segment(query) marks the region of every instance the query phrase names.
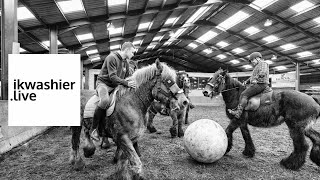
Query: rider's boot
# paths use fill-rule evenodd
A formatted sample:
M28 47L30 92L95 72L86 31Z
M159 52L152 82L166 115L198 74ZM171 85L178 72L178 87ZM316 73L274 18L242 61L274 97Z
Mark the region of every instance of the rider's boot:
M98 131L98 126L100 122L104 120L106 114L106 110L97 106L94 113L92 126L91 129L93 129L91 133L91 138L96 141L99 141L100 139Z
M232 111L232 109L228 109L228 112L235 117L235 118L240 119L241 115L242 115L243 109L244 108L240 103L235 110L234 108Z

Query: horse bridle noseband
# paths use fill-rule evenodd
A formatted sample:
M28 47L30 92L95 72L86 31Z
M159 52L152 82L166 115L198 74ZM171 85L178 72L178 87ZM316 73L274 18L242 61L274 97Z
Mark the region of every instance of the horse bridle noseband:
M152 91L153 98L157 100L158 100L158 94L163 94L165 97L167 102L170 100L168 99L173 97L173 98L177 99L176 95L184 92L183 91L183 90L179 88L177 84L171 78L167 78L163 79L161 76L161 72L162 71L158 70L156 72L156 80L155 87ZM161 84L162 82L165 86L169 91L170 92L167 92L161 88Z

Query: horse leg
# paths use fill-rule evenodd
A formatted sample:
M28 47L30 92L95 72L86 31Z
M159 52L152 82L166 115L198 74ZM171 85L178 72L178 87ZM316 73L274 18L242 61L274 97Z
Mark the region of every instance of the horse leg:
M239 127L239 125L235 119L235 121L231 120L229 125L227 127L225 131L228 139L228 144L227 149L225 154L226 154L231 150L233 142L231 141L233 141L233 137L232 135L235 130Z
M290 135L293 140L294 149L290 156L286 158L281 160L280 164L284 166L285 168L293 170L298 170L305 162L305 160L308 148L309 147L305 138L304 131L305 131L304 128L300 127L293 127L287 124L288 126L290 131Z
M119 142L120 147L122 151L122 155L121 155L117 165L116 179L143 179L141 175L142 173L142 163L140 159L133 146L133 142L129 139L128 135L125 134L118 137L117 142Z
M178 137L177 136L177 124L178 120L177 116L177 112L173 111L170 111L170 115L173 121L173 123L171 127L170 128L170 133L172 138Z
M185 118L185 124L189 124L188 118L189 108L190 110L190 105L188 105L186 109Z
M119 160L122 154L122 151L118 145L117 147L113 161L115 163L117 163Z
M108 137L102 137L102 140L100 145L101 149L109 149L111 147L111 143L109 142Z
M84 156L87 158L92 156L95 152L96 148L91 139L90 133L88 128L85 128L84 131L85 143L83 148Z
M135 150L139 157L141 157L141 154L138 146L138 142L134 142L136 143L133 143L133 146Z
M178 137L182 137L184 136L184 132L182 128L183 121L185 117L186 109L183 109L185 110L181 110L184 112L179 112L178 117Z
M305 135L310 138L313 144L310 154L310 158L316 165L320 166L320 133L311 128L310 128L305 131Z
M157 132L157 130L153 125L153 120L157 112L154 110L152 104L148 110L148 117L147 128L151 134L152 133Z
M247 124L243 124L245 125L241 125L240 128L241 132L245 142L245 150L241 153L244 155L251 158L252 157L255 155L255 147L252 140L249 129L248 128Z
M82 170L85 166L85 164L82 159L80 155L79 149L80 139L81 132L82 126L73 126L71 127L72 133L72 137L71 144L72 142L72 147L70 155L70 160L71 166L72 164L75 169L76 170Z

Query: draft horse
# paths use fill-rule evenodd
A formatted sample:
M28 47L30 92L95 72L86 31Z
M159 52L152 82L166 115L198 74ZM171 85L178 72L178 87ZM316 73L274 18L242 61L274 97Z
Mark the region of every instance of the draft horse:
M211 98L221 93L226 106L226 114L231 121L225 130L228 138L228 145L226 153L230 151L232 147L232 134L239 126L245 142L245 148L243 152L244 156L253 157L255 154L255 148L248 128L248 124L257 127L264 127L264 128L277 126L285 122L289 129L290 135L293 141L294 150L289 156L281 160L280 164L288 169L297 170L304 164L309 146L306 140L305 136L311 139L313 145L310 154L310 160L320 167L320 133L314 130L311 126L319 119L320 113L320 107L319 103L315 98L295 90L285 90L274 92L270 92L271 101L268 103L262 103L262 94L261 99L261 103L257 110L244 110L242 115L239 120L235 119L228 111L227 109L233 109L238 105L241 92L245 90L245 86L237 80L232 78L225 70L218 69L209 80L203 91L204 96ZM250 98L249 103L252 102Z
M188 124L188 113L190 108L190 104L189 104L184 108L181 109L178 107L172 102L171 102L167 104L163 104L157 101L153 101L151 105L148 110L148 119L147 128L151 134L152 133L157 132L157 130L153 125L153 120L157 113L162 114L160 115L170 116L172 119L173 123L171 127L170 128L170 133L172 138L176 137L178 134L178 137L183 137L184 133L182 126L183 122L185 122L185 124ZM178 71L177 74L176 80L178 87L182 89L187 98L190 91L190 82L189 75L184 71ZM177 125L178 127L178 132L177 129Z
M188 100L181 89L177 85L175 81L176 77L175 70L157 60L154 64L142 68L135 71L128 79L135 81L137 86L136 89L129 88L122 86L118 86L117 97L114 111L107 119L105 129L107 133L117 145L116 157L118 157L116 173L111 176L117 179L142 179L142 163L138 154L138 140L142 137L147 122L145 117L148 108L154 99L158 100L163 103L166 103L174 98L182 108L188 104ZM84 163L79 154L80 135L82 126L77 127L72 127L72 147L70 159L75 168L80 170L84 167ZM85 157L89 157L94 154L95 148L90 138L89 133L86 133L85 138L86 143L83 148Z

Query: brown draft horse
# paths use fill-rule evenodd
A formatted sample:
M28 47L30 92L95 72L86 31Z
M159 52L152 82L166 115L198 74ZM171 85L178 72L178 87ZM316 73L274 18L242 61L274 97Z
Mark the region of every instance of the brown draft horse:
M311 139L313 145L310 154L310 159L320 167L320 133L316 131L312 128L312 124L316 122L320 115L320 106L318 101L310 96L295 90L285 90L278 92L272 92L272 100L270 104L261 104L259 108L255 111L244 111L240 119L238 120L233 117L227 110L235 108L239 102L239 97L245 86L237 80L232 78L226 71L219 69L208 81L208 83L203 91L204 96L213 98L212 97L222 93L223 99L226 105L226 112L227 115L231 121L226 129L226 133L228 138L228 144L227 153L232 149L232 134L239 126L245 142L245 148L243 152L244 156L253 157L255 153L255 149L247 124L258 127L270 127L277 126L285 122L289 129L290 135L293 141L294 150L288 157L281 160L280 164L288 169L297 170L304 164L309 146L306 140L305 136Z
M188 104L188 100L181 89L177 85L175 81L176 77L175 70L157 60L154 64L142 68L135 71L129 79L135 81L137 85L136 89L129 88L122 86L118 86L117 98L114 111L107 119L105 130L107 135L113 139L117 146L116 157L118 161L116 171L110 178L121 179L142 179L142 163L139 156L138 143L145 130L146 122L145 116L148 108L155 98L156 99L163 103L167 103L173 99L175 99L182 108ZM77 127L72 127L72 147L70 159L71 164L78 170L80 170L84 167L84 163L79 153L80 137L82 126ZM85 135L84 156L89 157L93 155L95 150L95 146L90 138L89 131L85 129ZM85 123L82 119L82 124L85 128L90 128L90 125L85 125Z
M162 115L169 116L173 119L173 123L170 129L170 133L172 138L176 137L178 135L178 138L179 137L183 137L184 133L182 127L183 122L185 122L185 124L188 124L188 113L190 108L190 104L185 107L185 108L181 109L180 108L175 106L172 102L168 104L164 105L157 101L153 101L151 105L148 110L148 119L147 128L151 134L152 133L157 132L157 130L153 125L153 120L157 113L159 113ZM177 71L177 76L176 81L179 88L183 89L184 93L185 94L187 98L190 91L190 82L189 75L184 71L179 71L178 73ZM178 126L178 134L177 133L177 124Z

